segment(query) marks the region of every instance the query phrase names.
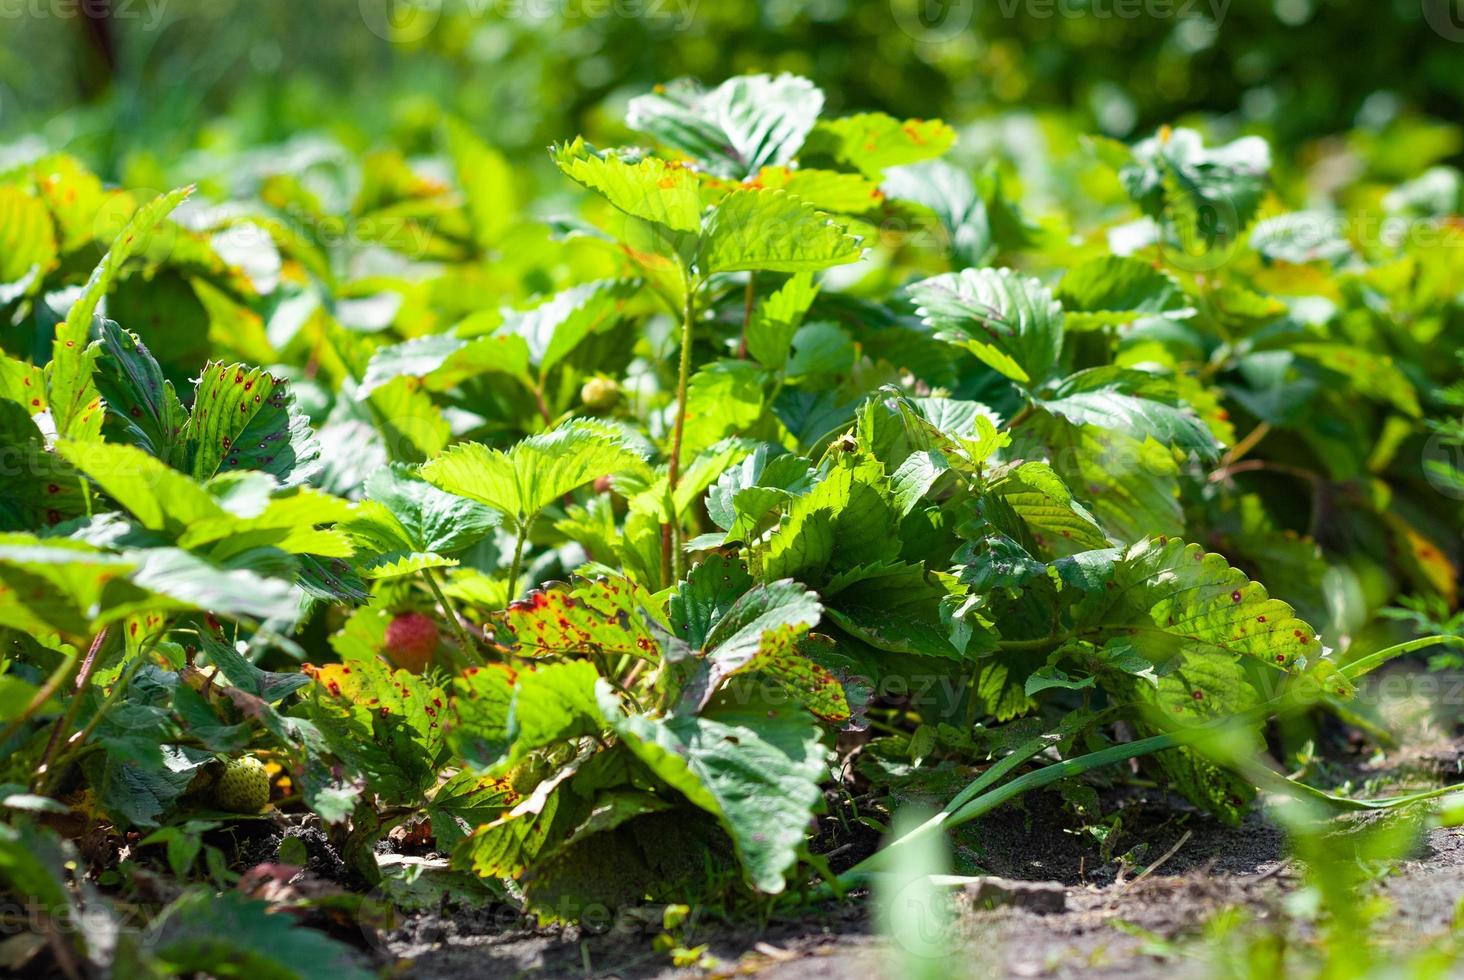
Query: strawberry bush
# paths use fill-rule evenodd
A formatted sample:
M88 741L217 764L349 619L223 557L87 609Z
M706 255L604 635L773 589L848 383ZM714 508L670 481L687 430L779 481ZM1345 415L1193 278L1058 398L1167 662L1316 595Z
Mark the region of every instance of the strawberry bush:
M1278 768L1331 716L1363 721L1350 704L1358 678L1396 656L1439 647L1457 636L1461 435L1460 176L1441 166L1389 187L1361 183L1319 203L1258 136L1213 143L1192 128L1165 128L1130 144L1089 136L1053 165L1081 171L1081 190L1056 211L1031 204L1008 168L952 162L957 131L939 120L828 114L813 82L787 74L675 83L629 100L624 120L639 144L605 148L571 137L550 148L555 186L541 194L465 124L446 122L428 163L389 150L253 168L161 195L105 184L68 155L41 156L0 176L0 720L0 883L50 898L36 932L57 962L179 972L213 969L232 956L338 960L337 946L235 897L212 908L209 891L238 877L218 828L307 814L341 855L354 892L385 888L378 845L408 832L484 891L547 922L575 920L586 907L716 901L748 909L866 885L911 838L834 870L811 827L850 816L876 828L910 798L945 807L913 836L960 825L1042 785L1086 801L1093 785L1141 772L1220 821L1238 822L1260 789L1350 806ZM151 901L145 931L114 947L61 923L81 913L64 871L119 877L98 841L117 840L193 887Z

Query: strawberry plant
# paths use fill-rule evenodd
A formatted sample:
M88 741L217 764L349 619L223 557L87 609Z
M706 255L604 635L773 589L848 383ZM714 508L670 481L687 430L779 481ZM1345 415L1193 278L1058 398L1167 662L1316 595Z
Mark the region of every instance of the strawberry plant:
M460 122L445 125L432 168L393 152L257 174L223 208L218 187L135 200L62 155L40 158L0 177L0 448L9 467L0 494L1 883L57 895L51 916L72 916L61 831L146 835L185 876L209 827L307 812L324 829L358 891L381 883L380 842L406 828L540 921L574 921L586 907L721 900L739 908L865 884L922 841L1040 787L1141 773L1220 821L1237 823L1262 789L1336 808L1386 807L1430 796L1343 800L1268 763L1349 703L1360 677L1395 657L1457 640L1458 359L1429 355L1460 340L1458 195L1438 201L1423 177L1355 205L1385 208L1408 233L1377 240L1295 202L1257 136L1209 146L1197 130L1165 128L1133 145L1087 140L1099 214L1039 215L1004 168L952 163L955 129L938 120L828 114L813 82L789 74L677 83L629 101L625 123L646 146L556 142L548 158L571 213L531 221L505 161ZM151 938L114 960L159 970L210 970L222 954L191 937L230 916L243 938L278 934L306 953L326 942L240 900L209 914L193 891L157 910ZM837 875L808 830L851 785L874 823L899 799L935 797L938 815ZM59 963L98 958L101 947L52 923L41 934ZM346 242L323 233L335 219L359 228Z

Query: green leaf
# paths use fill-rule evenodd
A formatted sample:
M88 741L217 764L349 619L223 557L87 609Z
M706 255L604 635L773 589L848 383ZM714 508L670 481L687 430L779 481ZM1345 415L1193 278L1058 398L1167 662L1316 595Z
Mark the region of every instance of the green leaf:
M453 750L478 771L487 770L498 763L508 751L510 744L508 724L514 693L515 671L505 665L491 664L481 668L470 668L461 675L453 679L453 696L451 702L451 723L448 729L448 741Z
M801 649L811 627L817 625L823 611L816 595L789 579L750 588L716 616L703 640L705 655L694 674L685 680L681 694L681 711L699 711L728 680L739 675L752 675L777 686L821 719L836 723L846 722L851 715L840 685L830 672L804 655ZM703 574L717 575L716 565Z
M268 904L229 890L216 895L212 889L202 888L189 891L165 908L150 924L138 943L155 969L168 974L246 975L264 980L318 980L335 977L344 980L367 980L374 975L351 948L318 931L297 924L294 916L270 913Z
M0 287L28 279L37 284L56 260L58 252L54 229L46 206L42 201L14 185L0 185Z
M447 719L445 692L422 678L402 670L393 670L378 660L357 660L347 664L331 664L314 670L316 696L302 699L307 718L316 725L331 751L353 771L365 777L372 790L389 802L416 804L437 781L439 754L444 744L444 723Z
M885 177L882 190L892 199L911 202L929 211L937 221L954 266L967 269L986 265L996 254L998 249L986 204L969 175L964 171L944 161L932 161L893 168Z
M686 400L686 414L682 446L682 463L728 436L739 434L753 427L762 416L765 408L764 373L757 365L748 360L717 360L700 368L689 378Z
M1065 326L1068 332L1128 324L1144 316L1163 316L1173 319L1187 318L1195 313L1177 282L1167 274L1140 260L1116 255L1108 255L1082 263L1069 270L1061 282L1059 299L1065 311Z
M769 539L762 557L761 577L770 580L789 577L813 583L827 570L835 571L892 558L899 552L898 519L881 466L870 458L855 463L845 459L808 492L792 501L781 524Z
M531 363L537 366L541 377L577 347L588 335L606 332L618 322L628 302L637 292L639 284L630 280L603 280L581 284L561 292L527 311L508 311L496 337L519 336L527 343Z
M1269 147L1261 137L1249 136L1220 147L1204 148L1200 133L1184 128L1166 129L1132 147L1132 164L1121 169L1119 176L1130 196L1152 217L1169 217L1185 249L1206 252L1234 241L1255 214L1265 190L1270 163Z
M941 156L953 146L956 140L955 130L943 121L912 119L901 121L883 113L873 112L856 114L818 123L804 148L804 156L826 155L841 163L855 167L868 178L877 179L889 168L909 165Z
M856 261L863 255L859 239L846 233L826 215L801 200L782 191L735 190L722 199L710 217L698 248L701 275L752 270L793 273L810 272Z
M1179 397L1169 379L1156 373L1105 366L1079 372L1064 379L1047 400L1039 402L1042 408L1080 426L1086 425L1140 439L1152 438L1183 453L1194 453L1207 460L1217 457L1221 448L1208 427Z
M846 632L878 650L951 659L961 658L962 653L951 640L950 631L944 626L941 605L951 594L945 585L919 565L891 561L857 567L832 578L823 586L822 593L828 618Z
M489 507L439 489L426 481L410 468L398 463L377 471L366 480L364 487L367 498L384 506L397 526L402 544L410 551L451 554L473 545L490 533L500 523L500 514Z
M1347 220L1344 215L1315 210L1288 213L1257 222L1249 236L1250 248L1268 260L1298 264L1317 262L1339 265L1354 254L1352 246L1343 235Z
M1107 533L1116 540L1129 543L1150 535L1180 535L1185 527L1179 488L1180 467L1171 448L1151 439L1138 438L1092 426L1074 426L1058 416L1037 415L1031 420L1035 429L1043 429L1048 449L1042 450L1063 479L1096 516Z
M143 527L176 535L194 523L212 518L225 518L227 513L217 500L199 483L135 446L60 440L55 448L58 454L92 479L110 497L133 516Z
M1110 542L1091 513L1073 497L1066 485L1047 463L1033 461L1017 465L992 481L988 490L1002 499L1024 523L1038 547L1053 557L1108 547Z
M129 554L138 566L131 578L135 584L156 594L171 599L182 608L198 609L223 615L270 619L293 620L299 611L300 597L291 582L258 574L246 568L221 567L187 551L171 548L151 548Z
M450 332L414 338L403 343L381 347L373 352L357 390L358 395L363 398L373 395L399 378L417 379L430 391L448 391L469 379L490 372L526 377L529 366L529 350L523 339L513 335L500 335L462 339Z
M1187 653L1175 668L1154 681L1108 677L1109 687L1126 693L1141 709L1137 726L1145 735L1218 723L1254 708L1261 701L1239 661L1217 656ZM1255 791L1251 781L1225 767L1223 755L1252 757L1261 747L1260 724L1236 725L1232 723L1207 752L1205 746L1181 747L1156 754L1155 760L1177 790L1191 801L1232 826L1238 823ZM1218 759L1213 749L1223 749Z
M669 616L675 633L694 649L704 649L709 634L721 619L753 585L753 580L742 562L714 553L692 569L668 601Z
M459 444L428 462L420 471L424 479L441 489L493 507L521 526L552 502L591 480L634 466L644 458L614 426L591 420L575 419L558 429L522 440L506 452L474 443Z
M1132 649L1157 665L1200 655L1250 658L1278 669L1289 669L1301 660L1319 657L1323 651L1315 629L1296 617L1290 604L1271 598L1264 587L1229 565L1224 557L1178 539L1148 539L1132 545L1113 566L1112 587L1104 592L1105 604L1088 629Z
M200 633L202 645L209 658L218 668L223 677L236 687L269 703L277 702L310 682L310 678L302 672L280 672L263 670L247 659L233 645L216 638L206 631Z
M122 757L115 744L108 744L106 756L88 756L84 768L91 789L101 807L114 819L126 826L150 827L159 825L159 819L185 792L200 768L213 757L210 752L172 745L150 746L159 753L155 760L143 761ZM98 742L107 743L102 734L98 732Z
M556 144L551 150L551 155L559 169L576 182L597 192L623 213L666 227L672 231L694 233L700 230L702 206L701 192L696 175L688 169L653 158L631 163L612 155L598 155L577 138L572 144Z
M54 526L65 520L84 515L90 506L82 491L85 485L83 477L58 455L47 450L43 435L24 405L0 400L0 453L4 454L8 471L5 480L0 483L0 530L22 530Z
M1390 404L1399 411L1417 419L1422 413L1416 390L1405 373L1391 356L1361 349L1352 345L1318 342L1293 343L1289 349L1295 354L1319 365L1327 372L1342 376L1359 393L1374 400Z
M887 401L899 413L904 423L904 436L911 449L938 453L948 465L972 473L978 473L995 452L1009 443L1010 437L996 428L1001 420L997 414L981 403L944 398L912 398L901 395Z
M823 93L806 79L785 73L776 77L765 75L744 75L731 78L709 91L686 78L629 101L625 120L630 127L653 136L666 145L685 153L717 176L738 180L752 176L765 166L780 166L791 162L816 121L823 104Z
M135 563L123 557L99 552L80 542L39 538L23 534L0 535L0 624L34 635L92 633L94 624L115 611L115 607L125 601L141 601L143 595L128 587L126 577L135 570Z
M761 444L739 463L726 469L709 490L706 503L708 514L716 525L726 531L730 541L749 534L767 515L812 488L818 477L808 459L788 453L768 444Z
M286 484L304 483L319 466L320 446L306 417L296 409L288 382L260 368L209 361L196 386L192 412L183 430L183 442L188 461L187 468L196 479L204 480L224 471L257 470L271 474Z
M1049 379L1058 364L1064 336L1062 309L1048 288L1035 279L1024 277L1009 270L985 268L945 274L913 284L909 291L924 322L935 330L937 337L971 352L995 371L1012 380L1033 387Z
M0 823L0 881L8 892L16 896L25 896L37 902L48 917L65 926L76 908L65 878L65 864L72 856L72 848L49 829L25 824Z
M817 295L818 291L810 273L803 272L794 275L777 290L761 302L747 328L746 339L748 352L766 367L780 370L787 360L794 335Z
M164 462L171 462L174 449L178 446L187 417L171 382L167 380L157 362L136 334L125 330L111 320L99 319L100 344L94 371L94 382L105 403L108 423L123 440L144 450Z
M589 662L580 660L532 666L519 673L513 685L506 730L509 752L501 765L512 765L534 750L577 738L598 736L606 725L596 698L597 671Z
M446 124L448 150L459 185L463 191L475 241L481 250L495 246L513 226L517 218L518 206L513 169L504 156L483 142L463 123L456 119L449 119Z
M155 229L171 211L192 192L191 186L162 195L137 210L91 275L81 296L72 306L64 322L57 327L51 363L47 367L47 381L53 415L58 433L69 437L93 441L98 439L103 418L92 375L96 352L88 349L87 342L95 311L124 263L147 246Z
M783 706L753 709L721 709L702 717L676 716L660 720L624 713L607 684L600 684L601 709L624 744L658 777L694 804L717 818L732 840L748 882L764 893L780 893L804 838L804 829L821 797L820 784L826 777L828 753L821 743L818 728L802 710Z

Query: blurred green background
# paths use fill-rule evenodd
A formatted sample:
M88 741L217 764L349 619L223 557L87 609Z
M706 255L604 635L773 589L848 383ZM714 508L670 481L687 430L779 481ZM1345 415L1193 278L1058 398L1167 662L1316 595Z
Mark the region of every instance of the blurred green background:
M0 156L24 140L73 151L113 180L194 149L222 151L283 141L302 132L325 131L352 149L390 142L409 152L428 146L443 109L461 115L488 139L522 160L553 140L581 131L606 141L627 136L617 126L624 100L658 82L688 74L713 83L738 72L787 70L809 76L828 93L833 114L869 108L955 122L1060 115L1078 129L1131 139L1164 122L1203 116L1212 129L1261 132L1283 149L1355 128L1366 134L1420 118L1464 119L1464 19L1455 0L771 0L759 3L678 0L0 0ZM1454 127L1426 127L1426 156L1457 157L1460 137Z

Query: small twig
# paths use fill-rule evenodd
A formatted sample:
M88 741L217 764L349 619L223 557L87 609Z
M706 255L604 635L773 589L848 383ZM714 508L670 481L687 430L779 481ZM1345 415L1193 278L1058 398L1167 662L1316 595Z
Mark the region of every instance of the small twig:
M1245 455L1270 433L1271 429L1270 423L1262 421L1226 453L1221 462L1222 469L1233 465Z
M109 627L104 627L96 635L81 664L76 680L72 699L53 729L35 773L37 784L44 779L62 732L70 727L80 704L80 696L89 681L97 660L99 652L109 634Z
M1249 885L1258 883L1280 874L1289 869L1291 862L1290 857L1277 862L1274 866L1267 870L1242 880L1243 884Z
M1323 481L1321 476L1311 471L1266 460L1248 460L1229 465L1222 465L1212 472L1208 479L1210 483L1218 483L1230 476L1240 473L1258 471L1270 471L1292 476L1318 485Z
M1186 830L1177 842L1159 858L1136 877L1123 886L1123 891L1127 891L1146 878L1176 854L1192 836L1192 831Z

